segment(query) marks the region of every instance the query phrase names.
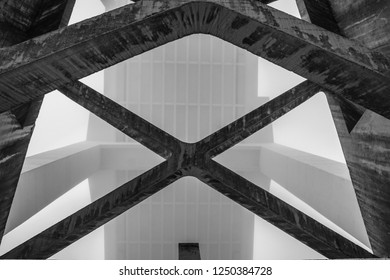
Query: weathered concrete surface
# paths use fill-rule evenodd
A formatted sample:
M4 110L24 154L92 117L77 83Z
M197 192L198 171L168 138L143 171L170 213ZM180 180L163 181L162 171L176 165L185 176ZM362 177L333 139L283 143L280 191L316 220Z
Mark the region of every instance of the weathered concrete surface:
M327 93L327 97L351 177L373 251L377 256L390 257L390 172L389 155L390 143L390 121L358 105L339 96ZM297 0L302 15L309 20L324 28L343 34L348 37L360 41L368 47L388 52L390 26L386 22L390 19L390 10L387 1L344 1L322 0L323 5L315 5L315 1Z
M123 5L125 4L121 4L126 2L126 0L101 0L101 1L108 11L108 9L111 9L117 7L121 6L119 5ZM268 4L276 1L278 0L256 0L254 1L258 1L264 4ZM140 1L142 0L132 0L132 2L136 2L135 3Z
M125 134L138 135L140 127L150 126L154 132L144 136L150 140L141 138L141 142L146 144L152 139L156 139L163 145L168 140L157 137L166 137L177 143L172 146L172 153L166 161L72 215L5 254L1 258L47 258L130 208L183 176L193 176L208 184L244 207L275 225L281 229L329 258L370 258L374 256L360 247L317 222L298 210L244 179L235 173L211 160L209 150L217 148L215 155L225 149L218 149L218 145L228 147L248 137L265 126L266 122L274 120L309 98L318 91L318 87L309 82L304 82L275 101L262 106L221 130L231 132L227 141L216 141L211 146L208 137L194 144L181 142L169 135L160 134L159 129L144 121L137 120L128 124L129 128L124 130ZM91 108L99 115L104 115L105 119L111 121L117 118L115 112L106 110L103 104L108 104L106 100L96 92L85 86L78 86L72 94L78 103ZM209 139L214 139L218 136L225 139L219 130ZM264 120L261 125L255 125L253 120ZM107 111L112 117L99 113L99 111ZM226 146L226 142L232 143ZM124 123L117 126L122 127ZM76 89L81 93L77 94Z
M199 243L179 243L178 250L179 254L179 260L200 260L201 258L199 247Z
M342 115L343 115L343 122L344 120L346 126L349 133L351 133L365 112L366 110L365 108L358 105L354 103L340 97L339 100L343 100L343 101L339 103ZM334 118L335 123L338 120Z
M180 178L180 174L175 174L175 165L170 161L164 161L163 163L137 177L87 206L49 228L0 257L4 259L14 259L18 258L31 259L45 259L60 251L77 240L101 226L165 187Z
M390 17L390 6L387 0L368 1L366 0L346 0L342 1L334 0L328 0L331 4L334 16L342 34L347 37L359 41L371 49L374 49L390 56L390 27L389 23Z
M305 244L328 258L374 258L371 254L340 235L334 232L298 210L264 190L219 164L214 161L209 162L203 176L199 179L254 213Z
M338 25L334 18L332 8L329 0L295 0L302 19L309 22L310 22L325 29L340 35L340 30Z
M388 23L390 19L390 9L389 2L385 0L370 1L366 0L296 0L300 13L302 18L335 33L340 34L348 38L353 39L361 43L370 49L378 51L388 56L390 55L390 26Z
M93 174L100 170L100 146L95 143L82 142L58 149L36 155L26 158L21 174L8 218L4 234L6 234L16 228L77 185Z
M309 81L305 81L275 98L225 127L202 140L203 144L208 150L208 156L213 157L224 152L225 151L261 129L284 115L306 101L320 91L320 87L314 84Z
M0 94L2 111L41 95L60 86L70 97L150 148L168 160L65 219L6 254L1 258L47 258L133 206L182 176L195 176L256 214L270 222L329 258L350 258L374 256L287 204L220 165L210 159L260 129L307 99L319 89L308 81L302 92L296 95L295 90L251 113L208 138L194 144L183 143L175 139L84 86L74 80L165 43L193 33L206 33L222 38L308 78L320 85L388 116L389 112L384 93L390 87L387 75L389 64L387 58L347 40L303 22L261 4L250 1L149 1L145 0L84 22L7 49L3 49L0 56L4 59L0 65ZM128 128L121 118L134 122L135 128ZM351 128L355 127L356 116L351 122ZM7 95L10 89L14 91L14 95ZM30 49L26 53L23 48Z
M320 220L322 217L314 217L326 226L328 221L332 222L347 233L358 240L357 245L365 246L362 248L370 248L370 244L367 233L353 186L351 180L348 168L346 164L293 149L289 147L274 143L270 143L261 145L260 169L263 174L281 186L290 193L311 207L323 216L327 221Z
M388 75L390 64L388 58L379 53L371 51L355 42L344 38L283 13L256 1L211 0L197 1L193 0L153 1L144 0L112 11L108 13L34 39L0 52L0 112L48 92L64 84L88 75L131 57L173 40L195 33L211 34L232 43L298 74L325 88L343 96L386 117L390 117L390 101L387 97L387 93L390 89L390 79ZM12 97L6 93L13 91Z
M0 242L1 242L11 206L29 142L32 134L33 129L42 101L42 96L32 102L14 108L10 111L3 112L0 116ZM75 1L73 0L40 1L34 0L14 1L0 0L0 47L7 47L24 41L37 35L40 35L66 25L68 21ZM8 94L13 95L11 90ZM49 24L48 19L52 22Z
M11 110L0 115L0 242L3 236L13 199L28 146L33 130L34 125L41 105L41 100L23 106L20 114L14 114ZM18 122L24 118L23 122Z
M1 47L11 46L26 40L33 37L28 36L28 31L33 24L36 16L39 12L39 8L38 8L40 0L11 1L7 0L1 0L0 3L0 39Z
M71 99L99 117L116 128L167 160L174 151L179 149L177 140L172 136L143 119L110 99L100 94L91 88L79 82L75 82L61 87L59 89L62 93ZM155 137L150 137L151 134Z
M348 102L331 94L327 94L329 104L350 173L351 177L370 241L374 254L383 257L390 257L390 167L389 163L390 155L390 121L367 109L363 115L354 127L349 132L348 124L348 120L344 117L355 113L348 110L349 106Z

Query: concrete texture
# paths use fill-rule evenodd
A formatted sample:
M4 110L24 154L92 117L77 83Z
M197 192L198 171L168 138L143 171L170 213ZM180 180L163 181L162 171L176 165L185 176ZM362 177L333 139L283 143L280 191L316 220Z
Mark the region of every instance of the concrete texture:
M388 22L390 14L390 7L387 0L367 1L359 1L347 0L343 1L331 0L327 0L330 2L335 19L342 35L360 42L369 48L380 52L386 55L390 55L390 49L389 45L390 41L390 28Z
M380 53L372 51L355 42L283 13L258 2L250 1L231 1L227 0L205 1L179 0L175 1L143 1L117 9L97 17L45 35L7 49L0 53L1 62L0 69L0 112L42 95L64 84L81 78L112 65L163 44L194 33L210 34L232 43L300 75L332 91L356 102L386 117L390 117L389 102L386 93L390 87L388 72L390 64L388 58ZM11 89L13 93L12 97L7 94Z
M199 247L199 244L197 243L179 243L178 249L179 251L179 260L200 260L201 258Z
M343 150L369 238L374 254L384 257L390 257L390 221L389 217L390 211L390 190L389 186L390 174L390 166L388 162L390 145L390 137L389 133L390 121L371 111L369 107L359 105L340 96L335 95L334 92L327 92L327 98ZM389 28L387 23L390 13L390 7L383 1L368 2L364 1L344 1L322 0L314 1L298 0L297 3L304 18L322 27L360 42L369 48L381 51L385 55L389 55Z
M4 110L0 116L0 227L0 244L2 238L17 185L24 160L33 130L41 105L43 97L37 97L24 104L14 107L9 111ZM75 0L40 1L36 0L14 1L2 0L0 3L0 46L3 50L39 35L41 35L67 25ZM10 89L5 91L8 96L13 96L14 92Z
M390 121L376 114L367 109L364 114L351 131L348 130L347 122L344 116L350 112L345 109L347 101L339 99L332 95L328 94L327 96L331 110L352 180L365 224L372 249L375 255L386 257L390 257L390 247L389 243L390 237L390 222L389 218L390 210L390 191L389 187L390 177L390 168L388 160L390 156Z
M355 187L374 251L380 256L388 256L389 209L387 185L388 167L386 119L377 124L378 117L360 110L361 106L385 117L390 118L390 100L387 96L390 86L389 70L390 60L383 54L326 30L338 31L330 15L330 7L341 33L362 34L341 25L343 7L351 8L362 0L339 8L336 2L316 1L324 12L314 16L320 25L325 17L328 21L323 28L292 17L256 1L204 0L149 1L145 0L113 11L66 28L46 33L66 22L73 2L58 1L52 6L53 1L18 1L18 6L10 1L2 1L2 38L11 38L10 34L19 34L21 44L16 45L8 39L9 46L0 51L0 108L2 129L7 136L2 141L1 175L10 172L2 181L2 215L0 225L5 224L28 141L39 106L33 104L33 117L26 115L29 110L19 106L41 97L50 91L59 88L69 97L167 160L132 180L5 254L1 258L47 258L183 176L194 176L238 203L329 258L369 258L373 255L286 203L239 176L211 159L273 121L306 100L322 88L332 92L333 111L344 111L348 132L360 134L361 143L344 145L348 147L359 145L346 155ZM166 43L194 33L210 34L230 42L310 80L305 82L197 143L191 144L180 141L75 80ZM388 14L382 1L370 10L380 15ZM307 1L302 1L310 19L314 6ZM382 31L387 29L379 22L374 26ZM380 43L371 48L387 49ZM372 188L384 184L376 194ZM374 137L375 144L365 148L372 143L374 130L378 137ZM10 114L10 109L23 115ZM59 15L65 15L63 20L57 20ZM45 34L30 40L24 40L41 34ZM355 158L349 155L361 151ZM379 140L383 133L385 141ZM345 104L339 108L337 102ZM368 221L369 216L374 222Z

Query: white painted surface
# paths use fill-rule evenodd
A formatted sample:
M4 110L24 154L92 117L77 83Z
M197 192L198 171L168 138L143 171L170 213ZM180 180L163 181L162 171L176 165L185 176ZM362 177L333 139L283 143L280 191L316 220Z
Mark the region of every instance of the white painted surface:
M28 149L27 156L34 155L46 151L59 148L86 140L89 116L89 112L57 91L53 91L45 96L36 124L34 132ZM77 0L70 20L69 24L73 24L83 20L100 14L104 12L104 7L100 0ZM98 91L103 92L103 73L102 71L80 80Z
M273 65L261 62L259 70L259 91L262 98L256 97L257 58L218 39L205 35L194 35L167 45L106 71L104 79L101 72L85 79L85 83L103 93L103 79L105 94L118 101L136 113L185 141L196 141L265 102L264 97L274 97L302 81L300 77L288 75ZM319 255L295 240L257 218L242 208L192 179L180 181L111 222L104 231L100 230L80 240L54 257L62 258L176 258L175 245L177 241L200 242L202 258L245 258L253 252L253 258L291 259L298 258L319 258ZM28 154L32 155L88 139L113 142L131 141L92 116L88 124L89 113L56 92L46 96ZM262 136L254 135L246 143L276 142L340 161L344 160L323 98L319 95L278 121L273 126L268 126ZM45 227L41 222L37 223L34 219L45 219L50 211L65 213L74 209L65 203L69 199L76 200L78 207L106 193L125 179L136 176L150 164L156 163L162 159L146 153L142 161L137 161L135 155L140 151L132 150L134 154L121 153L123 147L102 147L105 161L99 162L102 170L90 176L91 185L88 192L84 187L74 188L7 235L0 250L5 250L7 242L21 241L20 237L10 237L35 231L26 230L28 226ZM261 181L265 189L270 189L270 181L263 175L245 171L253 171L261 161L253 158L257 151L247 157L239 154L243 163L236 161L238 154L232 156L221 155L220 160L233 169L239 169L247 179ZM89 1L77 0L76 12L72 17L73 22L101 13L103 8L98 0ZM274 4L289 7L293 1L282 0ZM134 171L114 173L115 169L134 168ZM53 174L48 179L60 178ZM30 180L40 181L42 177ZM71 161L67 157L60 160Z

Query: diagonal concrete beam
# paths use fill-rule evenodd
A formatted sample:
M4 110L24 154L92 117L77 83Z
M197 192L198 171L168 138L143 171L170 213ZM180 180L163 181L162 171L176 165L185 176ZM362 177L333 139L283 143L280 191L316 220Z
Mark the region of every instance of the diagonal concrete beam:
M17 46L4 49L0 52L0 112L44 94L64 84L81 78L146 51L166 43L194 33L210 34L223 39L296 73L327 89L374 111L386 117L390 117L390 100L387 96L390 86L389 70L390 64L388 58L379 53L371 51L355 42L330 32L319 27L288 15L256 1L211 0L197 1L193 0L151 1L143 0L80 23L31 40Z
M180 141L169 134L150 123L108 98L84 84L77 81L71 84L67 84L59 88L62 93L77 103L116 128L162 157L166 159L174 152L178 152L180 148Z
M209 156L213 157L224 152L225 151L279 118L306 101L320 91L320 87L314 84L309 81L305 81L280 95L235 121L200 141L202 146L207 147Z
M199 179L252 212L315 250L328 258L374 258L375 256L338 234L281 200L259 187L212 160L207 163L207 169L203 170L203 174Z
M373 256L346 239L336 234L319 223L277 198L272 196L265 191L259 193L259 188L234 173L210 160L208 152L211 148L208 142L202 141L195 143L185 143L177 141L180 145L179 149L175 149L167 161L130 182L121 188L114 191L80 211L74 214L2 256L4 258L46 258L87 234L142 200L183 176L194 176L207 183L250 210L258 214L264 210L264 206L259 201L259 196L272 197L276 204L283 206L284 211L274 212L271 220L275 222L278 227L301 241L306 240L309 234L309 245L329 258L362 257L373 257ZM306 100L305 95L294 94L295 91L288 91L287 98L281 98L278 105L273 103L275 111L290 110L286 104L295 104ZM309 82L303 84L313 91L302 91L310 96L318 91L318 87ZM309 222L291 223L291 212L301 220ZM248 120L251 124L251 118L255 118L252 112L243 117L239 121ZM107 215L102 209L107 205L107 201L110 201ZM236 130L235 133L240 134L242 130ZM324 245L323 240L331 240ZM318 242L317 234L322 238ZM79 99L87 98L89 96L83 96ZM112 110L108 113L116 115ZM163 143L165 139L157 139ZM217 133L221 138L225 136ZM139 190L142 185L145 189ZM60 238L58 243L54 240ZM226 178L221 180L221 176Z
M19 226L74 187L100 170L100 164L101 148L97 143L79 142L79 143L35 155L25 159L22 172L19 181L6 226L4 234L8 233Z
M100 0L105 6L107 10L111 8L114 6L117 7L123 3L124 2L115 3L114 1L110 0ZM256 0L254 1L258 1L264 4L268 4L278 1L276 0ZM132 2L137 3L135 2L139 2L142 0L132 0ZM108 9L107 8L108 6Z
M15 248L0 257L2 259L45 259L60 251L74 242L126 211L180 178L180 174L175 173L177 167L170 161L164 161L163 163L137 177L87 206L66 218Z
M11 205L13 200L26 153L33 132L33 128L41 106L43 96L34 99L30 102L17 107L0 115L0 244L2 239L8 218ZM1 11L0 16L0 47L8 47L22 42L35 36L46 33L67 25L76 0L32 1L22 0L24 1L0 1L0 7Z
M390 255L390 220L388 214L390 210L390 190L389 192L390 174L389 162L390 154L390 120L382 117L367 109L351 130L350 119L356 111L351 111L350 104L346 100L332 94L326 93L327 98L332 115L343 150L362 215L373 252L379 256L388 258Z
M327 30L335 33L340 35L340 29L334 17L331 5L329 0L295 0L302 19L306 21L310 22Z

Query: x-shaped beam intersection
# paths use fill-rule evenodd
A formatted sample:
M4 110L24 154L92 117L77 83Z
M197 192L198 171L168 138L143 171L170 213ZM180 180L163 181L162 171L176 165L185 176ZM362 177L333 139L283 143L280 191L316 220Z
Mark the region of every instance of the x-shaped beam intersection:
M61 92L102 119L167 160L116 189L108 194L61 221L2 256L2 258L47 258L144 200L180 178L187 176L195 177L302 242L329 258L371 258L375 256L329 229L300 211L211 159L220 154L264 127L304 102L321 90L318 86L308 81L302 83L196 143L186 143L179 140L89 87L77 81L59 88Z

